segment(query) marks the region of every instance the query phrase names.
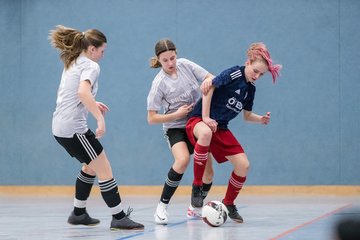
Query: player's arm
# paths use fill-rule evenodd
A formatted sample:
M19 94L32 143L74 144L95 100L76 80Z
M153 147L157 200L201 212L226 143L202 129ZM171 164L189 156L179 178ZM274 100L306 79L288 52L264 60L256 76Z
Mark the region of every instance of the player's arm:
M154 111L152 110L148 111L148 114L147 119L149 124L157 124L161 123L172 122L184 118L192 111L194 103L190 105L185 105L181 106L178 110L172 113L166 114L159 114L158 111Z
M86 108L93 116L96 120L97 122L96 137L98 138L102 137L105 133L105 122L104 117L98 106L98 105L93 96L91 90L91 84L89 80L80 81L78 92L78 95L81 102Z
M252 111L243 110L243 114L244 120L251 122L259 123L264 124L268 124L270 120L270 112L268 112L264 115L262 116L252 112Z
M203 93L202 102L202 118L203 122L207 124L213 132L216 132L217 128L217 122L214 120L210 118L210 110L211 102L214 90L215 90L215 86L211 86L211 87L206 95L204 94Z
M206 95L209 91L212 85L212 82L214 78L214 75L213 75L209 73L208 73L204 79L200 87L201 90L204 95Z

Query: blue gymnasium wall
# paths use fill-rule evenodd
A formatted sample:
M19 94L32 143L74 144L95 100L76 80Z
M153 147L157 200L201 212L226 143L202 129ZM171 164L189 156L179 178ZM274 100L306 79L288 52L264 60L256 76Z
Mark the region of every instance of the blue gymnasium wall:
M107 115L107 134L102 140L119 184L126 185L162 185L168 170L172 163L172 157L163 138L160 125L148 126L146 119L146 98L153 78L158 71L148 67L149 59L153 54L153 46L159 38L170 37L178 46L178 56L191 59L215 74L232 65L244 63L246 50L250 43L261 40L266 43L275 61L284 65L282 75L277 84L273 85L269 73L259 81L254 111L258 113L272 112L271 124L267 126L244 123L241 116L231 122L231 128L244 147L251 162L251 170L248 180L248 185L360 185L360 120L360 83L359 78L360 40L360 1L354 0L255 0L251 1L239 0L151 0L109 0L105 1L87 0L66 0L58 1L36 0L0 0L0 70L0 115L0 185L69 185L74 183L80 165L66 154L55 141L51 133L51 119L62 68L56 49L51 48L47 39L48 31L58 24L85 30L89 28L100 28L108 36L108 47L105 57L100 63L102 68L98 100L108 104L112 111ZM226 184L231 168L229 164L215 165L215 184ZM182 185L190 185L192 178L192 165L186 173Z

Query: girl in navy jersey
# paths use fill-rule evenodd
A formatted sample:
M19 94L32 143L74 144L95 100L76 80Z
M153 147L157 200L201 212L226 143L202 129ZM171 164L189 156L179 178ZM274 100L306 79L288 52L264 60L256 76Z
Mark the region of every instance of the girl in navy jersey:
M213 79L212 86L208 92L195 106L186 125L186 129L189 139L194 146L194 178L193 185L195 190L192 195L192 202L195 203L195 207L200 207L204 204L200 193L203 185L202 178L207 160L208 152L210 151L218 163L229 161L233 164L234 169L231 174L225 196L222 201L228 209L230 218L237 222L242 223L243 219L239 214L235 205L234 201L245 182L249 167L249 161L241 145L228 128L228 123L242 111L245 120L252 122L264 124L268 124L270 120L270 111L263 115L259 115L252 112L254 98L256 89L255 82L268 71L272 74L274 84L282 65L273 65L269 52L263 43L253 43L249 48L247 52L248 58L244 66L235 66L225 70Z
M156 224L168 224L168 215L167 211L168 205L180 182L190 160L190 156L193 152L193 147L188 140L185 129L188 114L193 109L193 105L200 99L201 95L199 83L203 81L203 92L208 91L211 86L212 75L200 66L186 59L182 58L177 59L177 56L175 44L170 39L162 39L155 46L155 57L152 58L150 64L152 68L157 68L161 67L161 69L152 82L152 86L147 98L148 122L151 124L163 123L163 128L166 139L174 157L174 162L168 173L163 189L161 197L154 216ZM212 172L211 163L209 162L204 179L202 198L205 198L211 186L212 180ZM189 217L195 217L199 215L201 209L195 209L190 204L187 215Z
M92 29L82 32L59 25L55 29L50 31L49 38L53 47L60 50L60 56L64 64L60 85L57 94L56 108L53 115L52 128L52 132L59 144L63 146L69 154L83 164L82 168L76 180L75 189L74 208L68 219L68 223L75 225L94 225L99 224L100 220L90 217L86 210L86 201L89 196L96 176L98 177L99 185L102 197L112 213L112 219L110 227L112 230L125 229L143 229L144 226L131 220L124 212L121 205L121 199L118 190L117 183L113 176L110 163L101 144L98 139L102 137L105 133L105 121L104 116L108 109L106 105L100 102L96 102L95 98L98 88L98 81L100 70L98 63L103 56L107 42L105 35L98 30ZM90 112L97 121L97 128L95 134L88 128L87 121L88 112Z

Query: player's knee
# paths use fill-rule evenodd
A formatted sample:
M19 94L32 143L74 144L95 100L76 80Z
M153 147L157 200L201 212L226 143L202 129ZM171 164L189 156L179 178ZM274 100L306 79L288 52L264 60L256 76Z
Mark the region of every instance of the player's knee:
M206 141L210 141L212 137L212 132L210 128L203 128L200 132L198 138L198 140Z
M96 174L96 172L91 169L91 168L86 165L83 165L82 167L82 171L87 174L93 176L97 175Z
M186 169L189 163L190 159L185 157L183 158L181 158L175 159L175 164L174 162L173 168L176 172L181 173L185 172Z

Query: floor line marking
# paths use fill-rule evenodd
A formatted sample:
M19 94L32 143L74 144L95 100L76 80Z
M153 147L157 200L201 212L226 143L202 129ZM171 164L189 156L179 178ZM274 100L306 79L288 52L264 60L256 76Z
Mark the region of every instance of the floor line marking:
M269 239L270 240L278 240L281 238L306 226L314 223L329 216L341 211L345 209L349 208L354 204L348 204L344 206L343 206L332 211L324 214L314 219L303 223L280 234L274 237Z

